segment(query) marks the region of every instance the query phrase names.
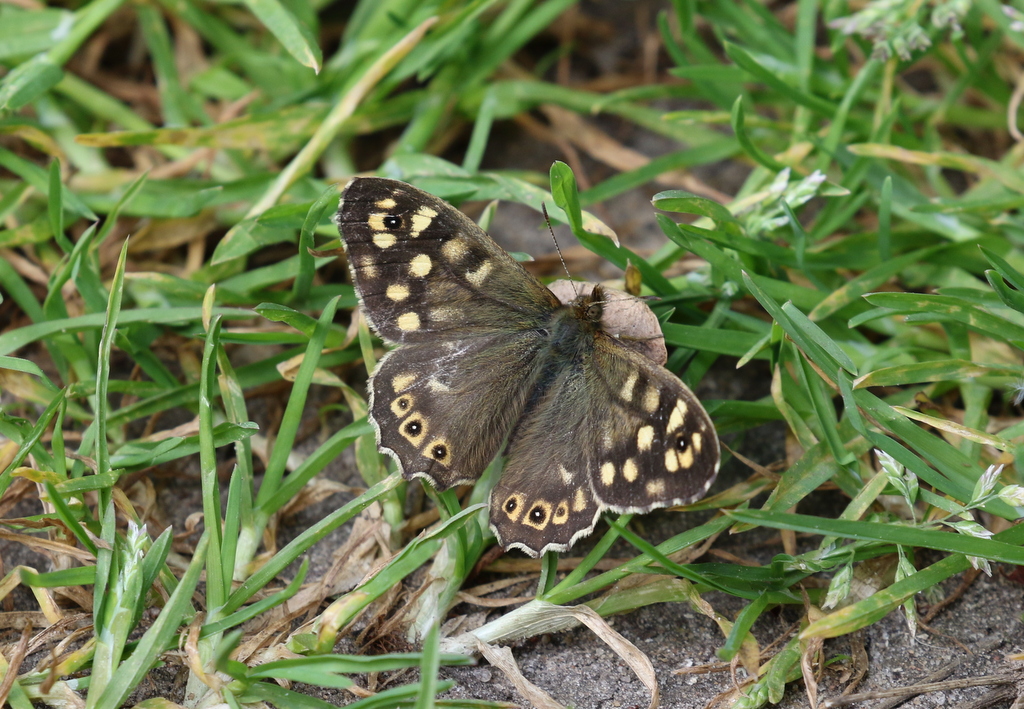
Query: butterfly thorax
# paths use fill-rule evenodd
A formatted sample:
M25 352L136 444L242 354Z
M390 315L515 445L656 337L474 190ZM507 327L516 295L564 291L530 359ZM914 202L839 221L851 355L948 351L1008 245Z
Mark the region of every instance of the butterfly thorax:
M551 353L559 362L575 361L592 351L595 335L600 328L600 323L603 311L600 288L595 288L591 294L582 294L566 305L553 311L546 330L548 334L548 345Z

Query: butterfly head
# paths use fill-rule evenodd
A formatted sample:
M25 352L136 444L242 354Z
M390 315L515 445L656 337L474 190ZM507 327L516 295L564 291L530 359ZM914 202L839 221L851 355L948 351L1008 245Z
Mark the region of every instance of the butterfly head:
M574 299L570 305L574 312L575 317L580 321L596 327L599 325L604 312L605 298L604 290L601 285L596 285L590 293L582 292Z

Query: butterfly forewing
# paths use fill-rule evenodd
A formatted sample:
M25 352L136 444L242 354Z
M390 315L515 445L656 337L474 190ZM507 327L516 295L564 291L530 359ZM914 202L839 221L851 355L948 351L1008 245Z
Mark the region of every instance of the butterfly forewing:
M402 182L378 178L356 178L345 188L337 219L357 291L370 322L381 337L401 344L381 361L370 382L370 417L376 429L379 448L396 458L405 477L424 477L440 490L477 479L497 453L525 405L541 340L538 330L558 300L469 219L442 200Z
M554 296L482 231L473 221L440 199L407 184L383 178L355 178L344 190L337 220L346 249L357 292L374 330L384 339L397 343L426 342L535 328L558 303Z

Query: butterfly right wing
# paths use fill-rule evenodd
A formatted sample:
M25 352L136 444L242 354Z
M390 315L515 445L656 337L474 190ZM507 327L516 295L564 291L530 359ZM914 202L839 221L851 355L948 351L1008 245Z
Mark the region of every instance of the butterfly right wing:
M422 477L440 490L475 481L493 459L523 411L530 389L534 386L537 356L545 341L536 330L437 342L427 342L403 345L385 355L372 376L370 384L370 419L377 432L378 448L392 456L407 479Z
M345 187L336 220L345 246L357 294L373 328L383 339L396 343L426 342L532 329L539 326L559 303L553 294L494 242L480 227L454 207L432 195L400 181L371 177L355 178Z

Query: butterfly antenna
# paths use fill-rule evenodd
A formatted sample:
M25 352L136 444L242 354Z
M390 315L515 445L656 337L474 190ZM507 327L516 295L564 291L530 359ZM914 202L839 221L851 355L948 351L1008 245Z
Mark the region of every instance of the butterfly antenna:
M555 246L557 254L570 283L571 283L576 297L579 297L579 293L565 262L552 226L546 207L545 203L541 202L541 210Z

